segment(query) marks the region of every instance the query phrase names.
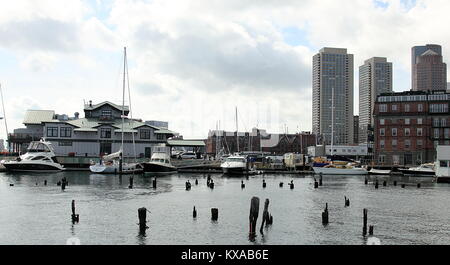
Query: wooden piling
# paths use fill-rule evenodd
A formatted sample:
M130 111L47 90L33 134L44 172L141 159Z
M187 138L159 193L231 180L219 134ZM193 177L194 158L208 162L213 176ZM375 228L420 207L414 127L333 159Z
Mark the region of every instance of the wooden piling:
M142 207L138 209L139 227L140 234L145 234L146 229L148 229L148 226L145 224L147 223L146 218L147 209L144 207Z
M327 225L329 222L328 207L328 203L326 203L326 205L325 209L322 213L322 221L323 225Z
M241 187L242 189L245 188L245 185L242 179L241 182Z
M130 176L129 181L129 189L132 189L133 187L133 178L134 177Z
M263 180L262 187L265 188L266 188L266 183L264 178Z
M395 186L397 186L397 181L394 181L393 184Z
M365 185L369 184L368 183L368 180L366 176L365 181Z
M294 184L292 180L290 184L290 189L294 189Z
M252 197L251 201L249 219L249 232L250 236L255 236L256 232L255 232L257 220L259 212L259 198L257 197Z
M367 215L368 211L365 207L363 210L363 236L366 236L367 234Z
M198 185L198 179L195 179L195 185Z
M350 202L349 197L348 199L345 195L344 197L345 203L345 207L349 207L350 206Z
M270 218L268 210L269 203L269 199L266 199L265 201L263 213L262 217L262 221L260 229L260 233L264 234L263 233L263 228L264 224L268 224L270 222Z
M387 182L385 181L383 181L383 186L387 186Z
M315 189L319 187L319 185L316 179L314 177L314 187Z
M417 188L420 188L421 187L421 183L417 183Z
M283 182L280 182L279 185L279 187L283 187Z
M209 184L209 187L212 189L214 189L214 183L212 179L211 180Z
M79 214L76 214L75 200L72 200L72 213L71 217L72 219L72 223L74 224L79 222Z
M155 177L152 183L153 189L156 189L157 187L157 182L156 177Z
M379 186L378 179L375 181L375 189L378 189Z
M191 184L189 180L185 183L186 189L186 190L190 190L191 188Z
M319 186L322 186L322 173L320 173L319 182Z
M405 188L406 185L405 184L401 184L401 188Z
M371 225L369 227L369 235L372 236L374 231L374 227L375 226Z
M218 208L211 208L211 218L213 221L217 221L218 219Z
M47 180L44 180L44 186L47 186Z
M193 208L193 218L196 218L197 216L197 212L195 206Z

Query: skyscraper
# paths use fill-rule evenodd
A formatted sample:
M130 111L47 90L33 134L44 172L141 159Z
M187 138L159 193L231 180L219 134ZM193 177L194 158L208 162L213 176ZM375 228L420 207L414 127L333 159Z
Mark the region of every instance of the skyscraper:
M446 65L443 61L442 54L442 49L440 45L428 44L424 46L416 46L412 47L412 91L429 90L445 90L447 81L446 74Z
M387 59L383 57L374 57L365 61L363 65L359 67L359 143L368 143L368 131L369 127L373 126L373 116L374 104L378 95L382 93L393 92L392 63L387 61Z
M313 97L312 120L312 129L315 134L324 139L325 144L331 144L332 120L332 103L334 106L334 138L333 144L353 144L353 54L347 54L347 49L337 48L325 48L320 49L319 53L313 56ZM334 100L331 99L334 93Z

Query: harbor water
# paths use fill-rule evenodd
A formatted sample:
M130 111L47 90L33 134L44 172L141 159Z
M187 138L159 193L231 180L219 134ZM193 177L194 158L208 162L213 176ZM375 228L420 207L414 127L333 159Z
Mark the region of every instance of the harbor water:
M368 209L368 225L374 225L374 235L383 244L450 244L450 184L436 184L432 178L420 178L393 176L378 176L380 188L376 189L372 182L365 186L364 176L323 176L323 185L315 190L313 175L260 175L245 177L226 177L219 174L210 174L216 186L211 190L206 184L207 174L176 174L157 177L157 189L152 188L153 176L135 175L133 189L128 189L130 175L100 175L87 172L33 173L26 174L2 172L0 176L0 244L52 245L65 244L69 238L77 238L82 245L129 244L163 245L180 244L214 245L263 244L277 245L290 244L367 244L367 238L362 236L363 208ZM253 196L261 198L256 239L248 238L250 201ZM259 232L265 198L270 200L269 211L273 218L273 224L263 229L264 235ZM149 228L144 236L139 234L137 208L147 207L147 219ZM71 224L71 203L73 199L76 203L76 211L80 219L79 223ZM329 224L324 227L320 216L328 202ZM219 208L218 221L211 221L211 208ZM57 184L64 176L69 183L64 192ZM350 199L350 207L344 207L344 196ZM187 191L184 186L188 179L193 187ZM193 219L192 212L195 205L198 217ZM266 188L261 187L263 177L267 184ZM293 179L294 189L290 189L288 184ZM241 179L245 184L245 188L241 190ZM388 186L381 185L385 179ZM398 186L392 185L395 179ZM279 182L285 182L281 188ZM417 187L419 181L422 187Z

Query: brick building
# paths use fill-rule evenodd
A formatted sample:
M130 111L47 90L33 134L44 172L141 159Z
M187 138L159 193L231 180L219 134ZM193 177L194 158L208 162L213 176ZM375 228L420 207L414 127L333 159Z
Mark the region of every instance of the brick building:
M375 105L374 114L375 162L381 165L415 165L428 162L433 162L435 159L437 145L450 145L450 114L449 109L450 97L450 93L445 91L406 91L408 92L387 93L381 94L377 99Z
M304 132L293 134L270 134L262 129L253 128L251 132L238 132L238 137L236 136L236 132L228 132L221 130L213 130L209 132L206 142L206 153L212 155L221 150L225 153L233 153L237 151L237 139L239 139L239 151L244 152L264 152L274 154L282 154L290 152L294 152L306 154L308 146L314 146L316 143L316 136L308 132Z

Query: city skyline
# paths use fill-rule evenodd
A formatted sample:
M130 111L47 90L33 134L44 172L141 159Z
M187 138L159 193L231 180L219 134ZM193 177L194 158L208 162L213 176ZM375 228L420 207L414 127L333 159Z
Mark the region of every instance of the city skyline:
M176 1L72 1L67 2L43 1L38 4L33 1L16 1L5 4L0 12L0 57L1 83L4 91L6 114L9 129L23 127L22 122L26 109L52 109L57 113L70 115L80 110L84 100L121 102L120 69L122 46L129 47L129 55L133 116L149 120L167 120L171 130L179 132L188 138L206 138L209 129L214 129L217 121L221 119L222 129L235 130L234 107L239 109L240 130L249 130L257 126L273 132L282 132L286 126L291 131L311 131L311 82L312 57L321 47L342 47L355 56L354 63L357 67L367 59L375 56L386 57L393 63L393 91L411 90L411 47L431 43L441 44L445 61L450 51L449 38L439 30L429 31L430 26L446 25L445 1L360 1L313 3L276 3L268 1L260 5L230 1L223 3ZM359 114L358 70L354 69L354 115ZM5 129L2 123L0 137L5 139ZM337 17L334 12L337 6L342 10ZM319 12L324 16L316 17Z

